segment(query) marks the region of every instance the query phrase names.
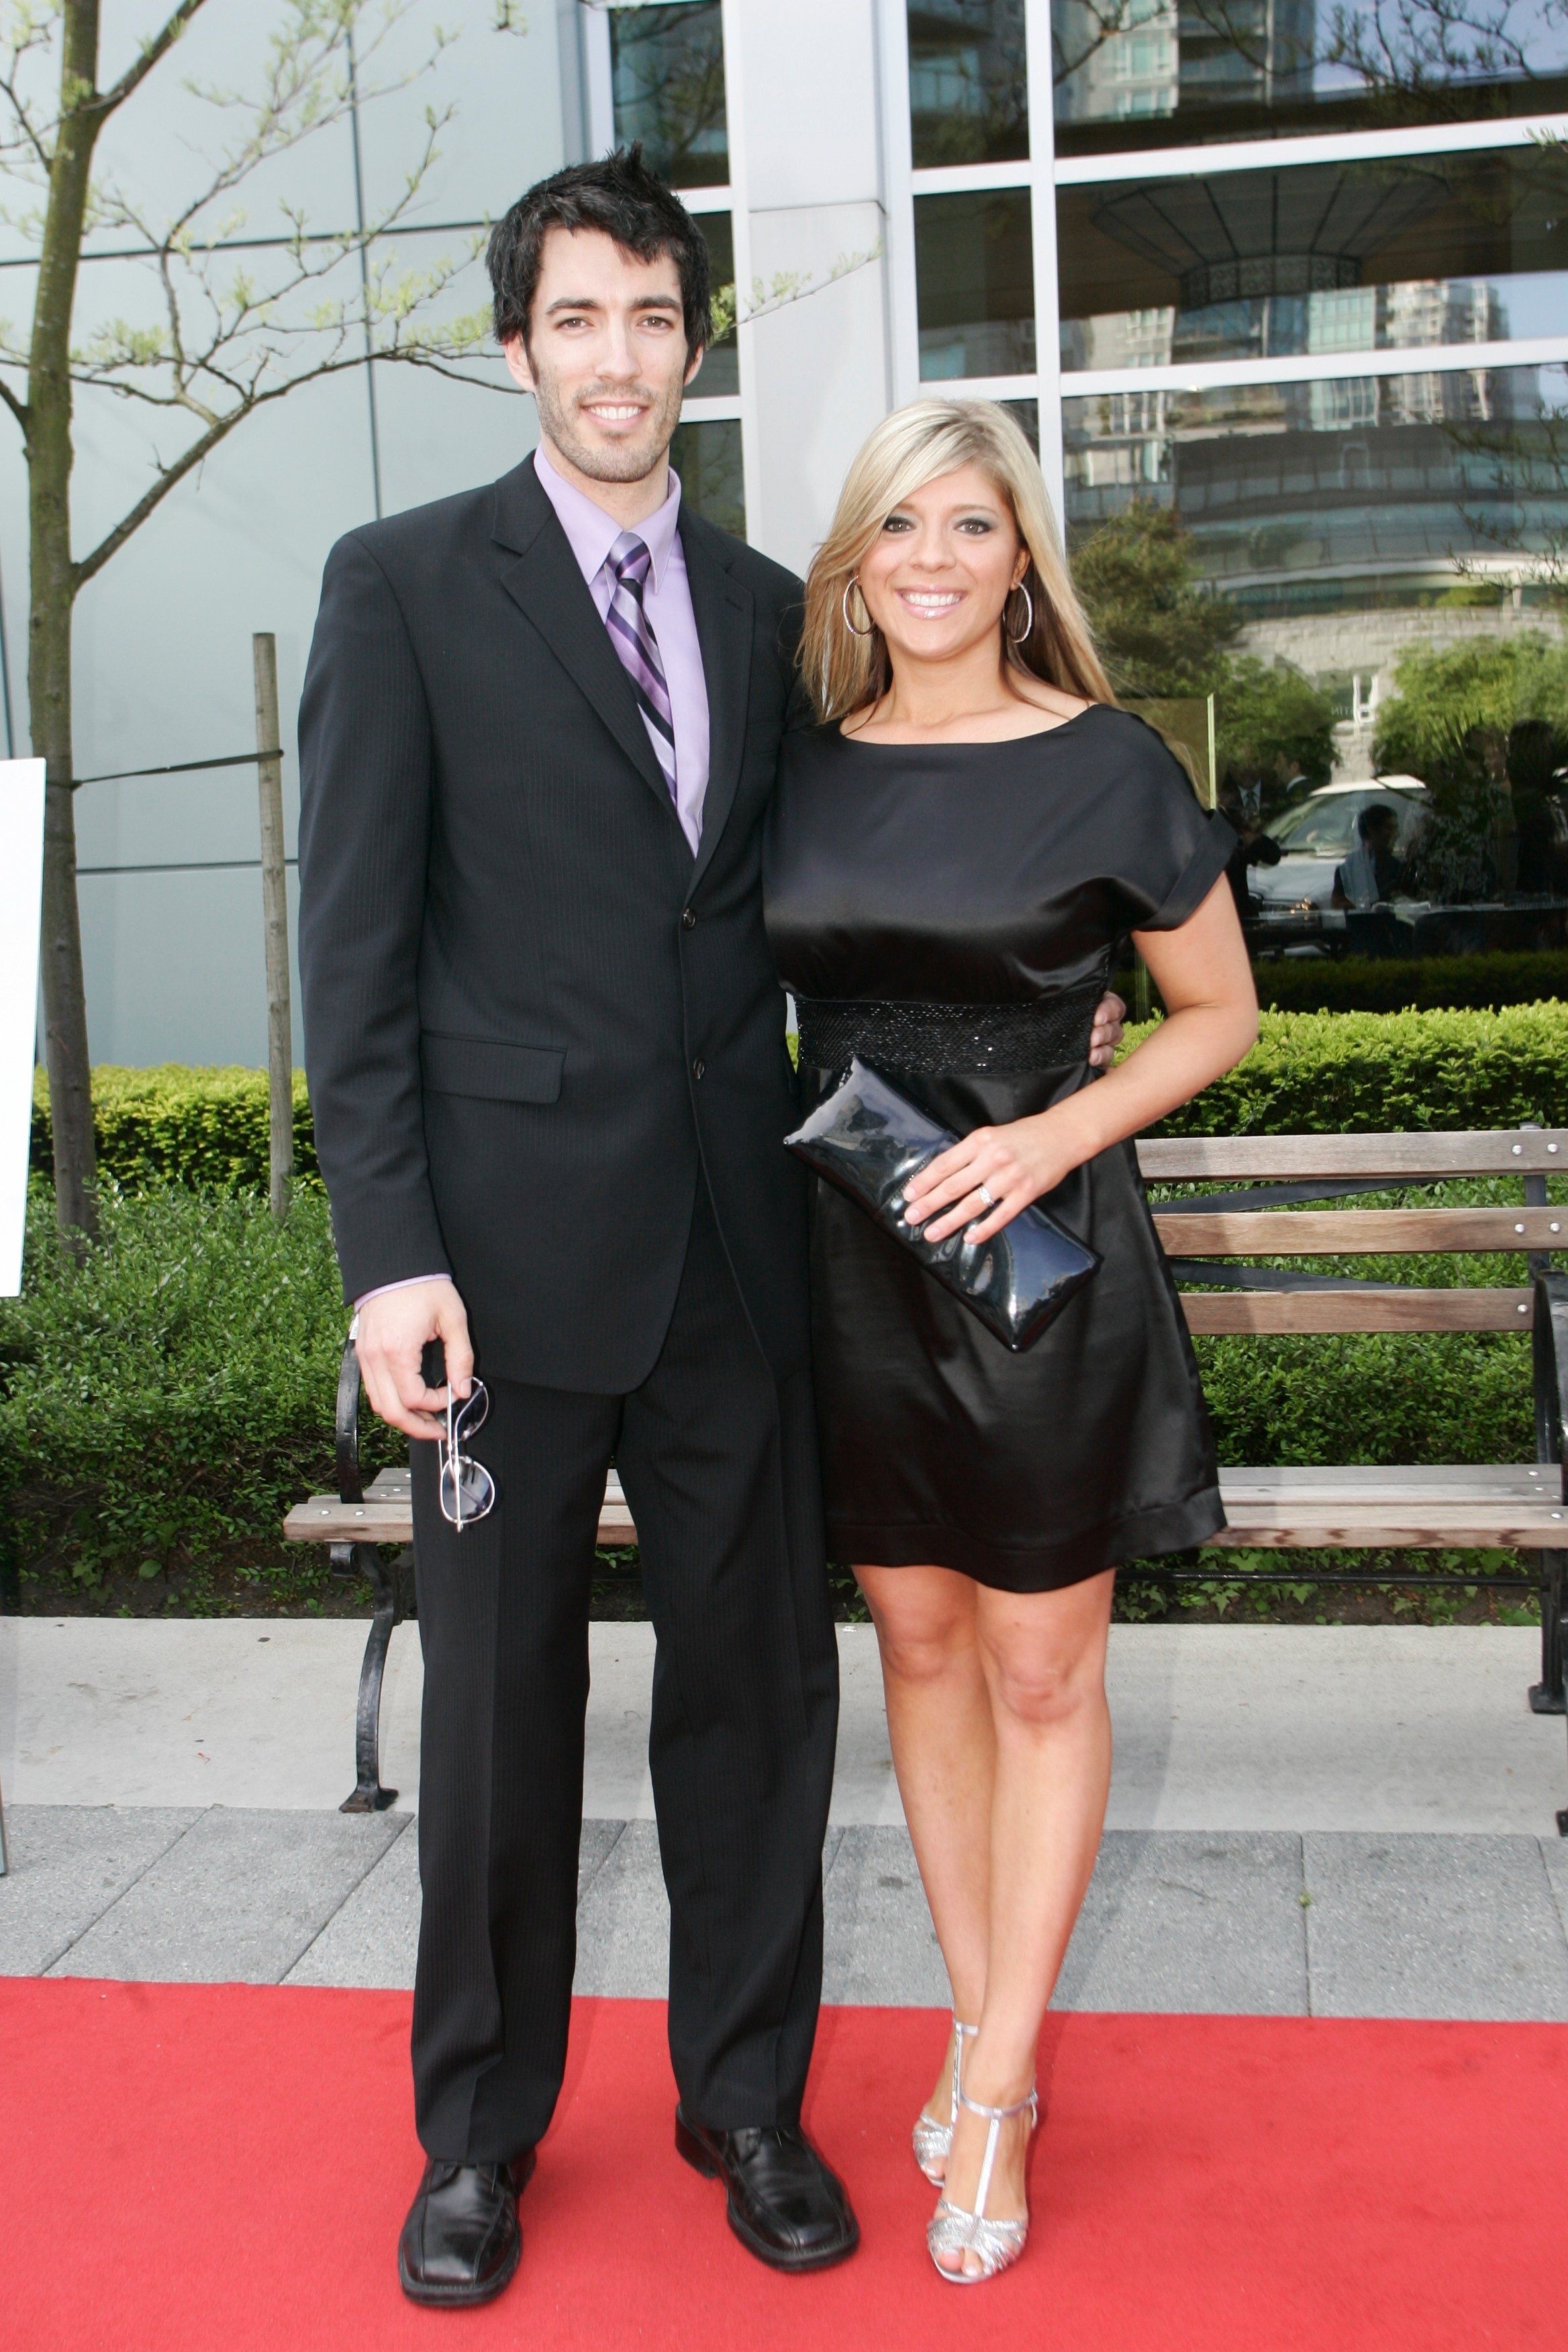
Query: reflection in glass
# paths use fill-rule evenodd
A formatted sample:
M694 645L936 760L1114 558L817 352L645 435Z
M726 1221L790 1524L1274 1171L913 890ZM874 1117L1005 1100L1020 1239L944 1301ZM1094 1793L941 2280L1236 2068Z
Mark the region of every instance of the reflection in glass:
M1423 811L1424 789L1409 779L1394 782L1386 779L1354 788L1341 786L1312 793L1269 826L1271 836L1283 852L1291 856L1342 859L1358 846L1360 816L1366 808L1384 805L1394 814L1397 828L1394 846L1402 853L1409 848L1416 836Z
M913 162L916 167L1026 158L1029 153L1024 0L907 0Z
M682 502L708 521L742 538L745 533L744 483L740 420L706 420L679 424L670 444L669 459L681 482Z
M1342 377L1315 383L1080 396L1064 401L1068 522L1072 540L1140 499L1171 509L1192 535L1203 571L1252 618L1485 598L1489 569L1502 585L1568 540L1568 369L1551 367ZM1479 582L1458 582L1456 557L1476 565Z
M740 388L736 331L732 324L726 334L710 347L691 389L694 396L707 398L737 394ZM734 284L732 219L729 212L693 215L709 248L710 282L715 293Z
M679 188L725 184L730 177L721 0L682 0L680 5L615 6L609 11L615 132L618 142L642 141L647 164Z
M1482 341L1568 332L1568 157L1560 148L1529 147L1480 155L1425 157L1062 188L1058 197L1063 365L1072 370Z
M1036 363L1032 233L1027 190L916 197L915 229L921 377L934 380L1033 373Z
M1037 457L1039 450L1039 423L1037 401L1032 399L1003 401L1000 404L1020 425Z
M1052 0L1057 152L1069 154L1226 138L1473 120L1560 110L1568 105L1568 20L1557 0Z

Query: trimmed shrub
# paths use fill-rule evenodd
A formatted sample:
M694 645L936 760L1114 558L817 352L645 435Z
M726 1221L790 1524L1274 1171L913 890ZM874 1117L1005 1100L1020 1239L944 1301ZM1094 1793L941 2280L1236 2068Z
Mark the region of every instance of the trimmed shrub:
M1393 1013L1263 1013L1258 1044L1245 1061L1153 1130L1163 1135L1479 1129L1514 1126L1528 1121L1568 1126L1568 1003L1540 1003L1494 1011L1414 1011ZM1129 1051L1148 1031L1135 1026L1128 1031Z
M0 1303L0 1514L9 1517L8 1545L37 1594L84 1587L100 1596L107 1582L171 1607L255 1604L319 1607L327 1564L317 1548L284 1546L279 1525L294 1501L332 1485L331 1434L336 1371L345 1327L322 1192L301 1187L286 1225L275 1226L259 1194L158 1186L138 1195L105 1195L102 1238L78 1265L58 1244L47 1191L35 1186L23 1297ZM1533 1451L1529 1339L1509 1333L1201 1338L1197 1344L1222 1461L1233 1464L1529 1460ZM1521 1279L1522 1265L1504 1258L1467 1262L1404 1260L1405 1279ZM363 1416L366 1468L405 1457L405 1442ZM1507 1186L1474 1181L1452 1189L1468 1198L1503 1197ZM237 1598L214 1597L216 1573L240 1580Z
M1247 1062L1161 1128L1160 1133L1276 1132L1485 1128L1531 1119L1568 1125L1568 1003L1548 1001L1489 1011L1479 1009L1364 1013L1266 1012L1259 1044ZM144 1070L101 1066L92 1072L95 1120L103 1174L126 1192L160 1182L265 1190L268 1180L268 1087L264 1071L165 1066ZM307 1183L320 1181L304 1073L295 1073L296 1171ZM53 1173L47 1080L39 1071L36 1083L31 1164L39 1177ZM1531 963L1549 959L1495 959Z
M268 1082L266 1071L237 1066L203 1067L172 1065L142 1069L99 1065L92 1072L94 1119L101 1172L125 1191L170 1181L198 1186L267 1188L268 1178ZM47 1076L39 1069L35 1077L30 1165L36 1174L53 1177L52 1138ZM317 1178L318 1168L305 1075L298 1070L294 1075L294 1142L297 1172L304 1178Z
M77 1264L58 1244L47 1191L36 1184L30 1207L24 1293L0 1304L0 1507L10 1516L12 1551L45 1580L91 1585L113 1571L155 1579L161 1571L224 1565L262 1545L279 1561L281 1516L303 1494L331 1485L335 1376L346 1328L323 1192L301 1188L285 1224L276 1225L259 1194L160 1186L136 1196L105 1192L101 1239ZM403 1442L370 1423L366 1457L379 1463L397 1458Z
M1375 1334L1198 1337L1194 1341L1221 1462L1228 1465L1526 1462L1534 1458L1530 1339L1512 1333ZM1489 1281L1470 1260L1457 1279Z

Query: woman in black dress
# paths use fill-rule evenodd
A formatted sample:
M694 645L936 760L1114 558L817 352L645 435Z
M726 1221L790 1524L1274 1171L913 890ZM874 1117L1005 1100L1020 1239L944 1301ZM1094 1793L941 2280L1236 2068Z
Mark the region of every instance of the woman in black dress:
M786 740L767 845L767 922L782 980L796 999L805 1108L835 1086L856 1053L962 1138L909 1188L907 1215L935 1241L963 1228L985 1240L1035 1200L1104 1256L1100 1270L1027 1352L1014 1355L854 1203L818 1184L812 1234L816 1372L832 1556L853 1562L878 1631L898 1782L954 1996L954 2025L938 2085L914 2129L916 2158L943 2191L927 2234L939 2270L964 2283L994 2274L1022 2252L1037 2039L1101 1836L1111 1757L1102 1672L1116 1563L1200 1544L1224 1526L1215 1456L1194 1356L1128 1140L1239 1061L1256 1036L1256 1001L1225 868L1235 841L1152 730L1115 706L1057 548L1037 465L1016 423L991 403L926 399L884 420L857 459L808 585L803 666L823 723ZM1086 1059L1094 1009L1130 932L1158 982L1169 1015L1136 1054L1098 1079Z

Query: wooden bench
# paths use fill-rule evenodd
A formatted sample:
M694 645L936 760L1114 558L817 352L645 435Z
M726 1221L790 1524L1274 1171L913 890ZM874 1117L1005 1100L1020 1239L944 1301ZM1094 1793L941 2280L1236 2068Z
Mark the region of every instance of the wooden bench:
M1444 1549L1500 1547L1534 1555L1538 1575L1486 1581L1540 1593L1542 1672L1529 1698L1536 1712L1564 1712L1564 1611L1568 1604L1568 1470L1564 1459L1563 1399L1568 1388L1568 1274L1555 1270L1552 1253L1568 1249L1568 1206L1548 1206L1546 1177L1568 1171L1568 1132L1525 1128L1500 1132L1146 1139L1137 1149L1149 1184L1206 1188L1158 1201L1153 1218L1178 1283L1188 1285L1183 1306L1194 1334L1532 1331L1536 1457L1534 1465L1267 1467L1221 1471L1228 1527L1215 1543L1244 1548ZM357 1455L358 1369L351 1345L343 1356L338 1398L338 1496L318 1496L290 1511L283 1530L289 1539L331 1544L337 1564L363 1569L376 1603L362 1670L356 1747L357 1784L343 1811L377 1811L396 1797L379 1782L377 1727L383 1667L393 1624L411 1609L408 1550L389 1572L376 1547L412 1542L408 1470L384 1471L363 1488ZM1522 1253L1530 1276L1527 1286L1417 1287L1245 1262L1259 1258ZM1521 1196L1514 1206L1325 1207L1368 1192L1422 1192L1473 1177L1513 1180ZM632 1517L612 1471L599 1517L600 1546L635 1543ZM1321 1582L1387 1584L1388 1576L1314 1573ZM1148 1573L1179 1581L1213 1572L1162 1564ZM1422 1580L1469 1587L1475 1577ZM1253 1570L1236 1580L1275 1580ZM1568 1807L1557 1825L1568 1836Z

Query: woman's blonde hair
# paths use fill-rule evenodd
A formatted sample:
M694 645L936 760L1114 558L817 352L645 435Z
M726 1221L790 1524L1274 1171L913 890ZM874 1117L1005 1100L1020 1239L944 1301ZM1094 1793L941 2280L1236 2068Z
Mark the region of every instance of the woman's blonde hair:
M1003 650L1006 666L1090 701L1110 703L1114 698L1062 556L1037 460L1018 424L1002 406L985 400L930 397L896 410L875 427L849 467L831 529L808 571L800 659L805 681L822 720L838 719L871 705L887 691L892 672L880 630L855 635L844 620L846 602L858 629L870 618L861 599L848 594L850 583L889 515L926 484L971 464L985 471L1007 502L1029 559L1024 580L1033 609L1033 625L1020 642L1006 633L1016 609L1011 596L1004 609Z

